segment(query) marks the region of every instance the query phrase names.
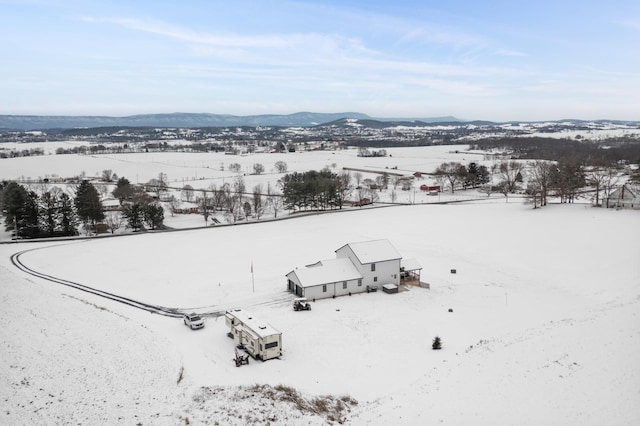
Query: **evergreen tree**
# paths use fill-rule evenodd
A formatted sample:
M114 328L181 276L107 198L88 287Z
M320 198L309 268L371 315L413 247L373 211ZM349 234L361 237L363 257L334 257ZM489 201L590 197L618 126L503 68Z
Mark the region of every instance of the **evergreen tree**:
M83 180L77 190L75 201L75 205L78 217L84 224L91 224L94 230L96 224L104 219L104 213L98 192L94 186L87 180Z
M164 210L161 206L154 204L148 204L142 208L142 212L144 221L147 226L154 230L158 228L162 227L164 218Z
M439 350L442 348L442 344L441 340L439 336L436 336L433 341L432 345L432 349L435 350Z
M54 235L59 224L59 201L57 195L53 194L50 192L44 192L40 198L39 202L41 227L44 233L50 236Z
M122 213L123 217L126 219L128 226L135 231L141 229L143 225L143 218L144 218L142 205L138 203L133 203L135 204L128 205L123 208Z
M41 232L39 224L39 202L37 193L30 191L25 204L23 225L20 229L20 236L31 238L36 238L40 236Z
M21 185L15 182L10 182L3 188L3 210L5 218L5 230L14 230L17 226L18 230L24 225L25 208L29 195L25 188Z
M123 177L122 177L117 180L116 187L113 191L112 194L114 197L120 200L120 205L124 200L129 199L132 192L131 184L129 180Z
M77 217L74 208L73 201L65 192L60 195L59 207L60 221L60 225L63 235L68 236L77 234Z

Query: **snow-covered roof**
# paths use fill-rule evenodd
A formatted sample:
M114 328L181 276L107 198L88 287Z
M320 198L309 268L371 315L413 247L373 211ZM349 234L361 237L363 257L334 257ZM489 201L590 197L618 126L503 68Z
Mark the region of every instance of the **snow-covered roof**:
M362 265L370 263L390 260L401 259L402 257L392 244L386 239L382 239L378 240L374 240L362 242L345 244L347 245L340 247L336 252L346 246L349 246Z
M418 261L415 259L401 259L401 269L403 268L404 271L408 271L421 270L422 268Z
M325 284L351 280L364 278L355 267L350 259L346 258L339 258L337 259L323 260L312 265L296 269L289 273L293 273L298 277L301 287L310 287Z
M112 198L104 198L106 199L102 199L101 202L103 207L109 207L113 206L118 207L120 206L120 202L118 199Z
M236 317L242 324L243 329L246 329L251 331L256 335L260 337L265 337L270 336L276 334L280 334L282 333L270 325L253 316L250 312L239 308L227 311L226 315L231 315Z

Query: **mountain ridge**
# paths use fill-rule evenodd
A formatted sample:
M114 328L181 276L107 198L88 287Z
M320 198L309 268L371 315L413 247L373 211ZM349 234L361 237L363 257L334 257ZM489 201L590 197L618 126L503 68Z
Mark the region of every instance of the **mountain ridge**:
M482 126L487 125L546 122L553 123L605 123L605 122L618 124L631 123L637 124L637 121L619 120L591 120L569 119L558 120L497 122L482 120L462 120L452 116L445 116L426 118L392 118L372 117L364 113L352 112L331 113L299 112L288 114L267 114L242 116L229 114L191 113L174 112L176 113L143 114L124 116L108 116L92 115L82 116L60 115L0 115L0 131L62 130L82 128L132 127L171 128L241 127L271 126L276 127L310 127L337 123L342 120L352 119L371 127L389 127L394 125L413 126L452 125L461 125L465 124Z
M426 122L461 121L453 117L444 117L415 119L393 118L373 118L366 114L355 112L327 113L299 112L289 114L266 114L241 116L228 114L190 113L174 112L176 113L143 114L124 116L113 116L91 115L83 116L61 115L0 115L0 129L11 130L34 130L109 127L214 127L241 126L280 126L284 127L297 126L307 127L324 124L342 119L354 119L404 122L417 121Z

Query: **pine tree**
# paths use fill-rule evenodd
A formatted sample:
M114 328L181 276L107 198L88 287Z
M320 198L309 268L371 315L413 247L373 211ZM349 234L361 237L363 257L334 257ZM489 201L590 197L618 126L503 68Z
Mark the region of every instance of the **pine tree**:
M442 346L442 344L441 340L439 336L436 336L433 341L432 345L432 349L435 350L440 350Z
M83 180L79 186L76 193L75 204L78 216L83 223L87 224L91 223L94 229L96 224L104 219L104 213L99 194L94 186L88 180Z
M77 217L74 210L73 206L73 202L69 196L65 193L62 193L60 197L59 209L60 217L60 221L61 229L64 235L69 236L77 234Z

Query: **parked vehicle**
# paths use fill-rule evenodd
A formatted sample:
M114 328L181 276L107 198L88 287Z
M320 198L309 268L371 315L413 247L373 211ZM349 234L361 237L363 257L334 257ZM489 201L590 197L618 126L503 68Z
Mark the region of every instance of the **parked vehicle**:
M236 346L242 348L255 359L264 361L274 358L279 358L282 354L282 337L280 332L268 324L256 318L250 313L241 309L233 309L225 312L225 323L229 330Z
M309 310L311 310L311 306L307 299L308 298L295 298L293 302L293 307L294 311Z
M204 326L204 320L200 315L193 313L191 314L185 314L183 317L183 321L186 326L193 330L203 328Z

